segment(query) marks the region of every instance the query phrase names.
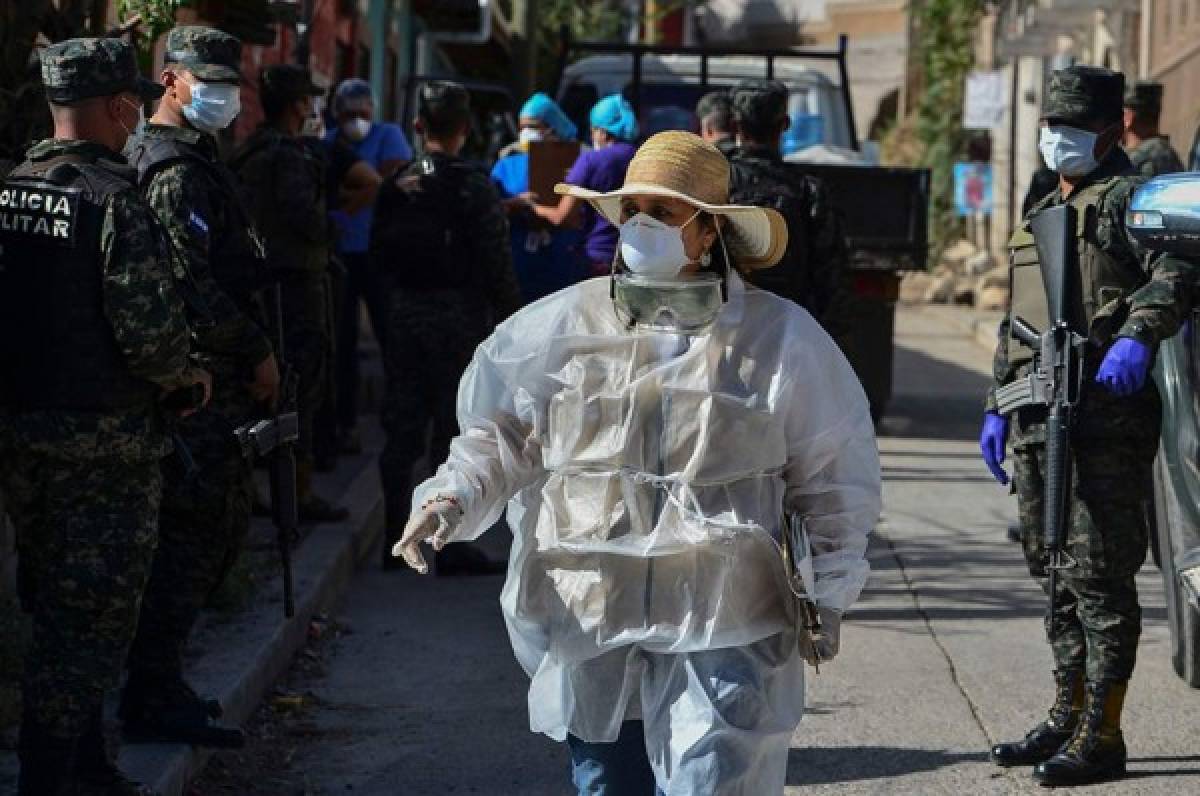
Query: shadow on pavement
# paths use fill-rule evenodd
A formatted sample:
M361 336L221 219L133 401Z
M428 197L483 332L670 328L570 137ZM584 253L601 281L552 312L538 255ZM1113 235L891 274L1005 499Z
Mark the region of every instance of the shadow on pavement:
M932 771L965 762L983 762L987 760L986 752L958 752L943 750L872 746L850 746L833 748L805 748L789 750L787 776L787 786L799 786L844 783L867 780L879 780L905 775Z
M991 383L989 378L977 372L935 358L898 344L895 348L896 383L907 385L893 396L879 430L881 436L909 436L948 440L977 440L985 394Z

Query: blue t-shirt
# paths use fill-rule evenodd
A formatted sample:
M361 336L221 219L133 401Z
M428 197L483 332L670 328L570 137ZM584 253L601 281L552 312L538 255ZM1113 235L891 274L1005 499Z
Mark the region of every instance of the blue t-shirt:
M413 160L413 151L402 130L399 126L390 123L374 122L367 136L362 141L351 145L357 156L377 170L384 161L394 160L409 161ZM340 232L338 250L347 253L363 253L368 250L373 209L369 206L351 216L339 211L330 212ZM335 128L326 135L326 143L331 145L340 132Z
M571 285L585 277L583 265L578 252L581 236L578 230L561 229L551 232L533 228L519 219L513 219L510 225L511 246L514 268L524 303L529 303ZM501 159L494 165L491 175L502 198L511 198L529 191L529 155L518 151Z

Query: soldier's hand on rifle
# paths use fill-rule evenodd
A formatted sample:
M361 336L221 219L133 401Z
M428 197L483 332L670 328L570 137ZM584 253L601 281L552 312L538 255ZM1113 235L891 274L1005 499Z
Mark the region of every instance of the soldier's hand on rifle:
M984 461L995 478L1003 485L1007 485L1009 481L1008 475L1002 466L1005 460L1005 452L1009 429L1009 424L1007 418L994 412L987 412L985 418L980 439L980 445Z
M280 383L281 379L277 361L273 352L254 367L254 378L249 387L250 392L255 401L266 406L270 409L274 409L279 397Z
M180 417L189 417L208 404L211 397L211 389L212 377L208 371L193 366L188 369L185 376L185 386L172 390L165 391L161 400L163 408L168 411L173 412Z
M462 509L457 499L440 495L427 501L411 516L400 540L392 549L392 556L402 557L409 566L421 574L425 574L429 571L426 562L419 549L420 543L429 539L435 550L440 551L456 529L463 515Z
M209 371L199 368L195 368L193 372L194 377L192 383L201 385L203 390L203 396L198 407L185 413L184 416L192 414L199 409L207 406L211 398L212 390L212 375Z
M1112 346L1106 355L1096 376L1096 381L1104 386L1113 394L1123 397L1131 395L1141 390L1145 383L1152 357L1152 352L1149 346L1131 338L1121 337Z

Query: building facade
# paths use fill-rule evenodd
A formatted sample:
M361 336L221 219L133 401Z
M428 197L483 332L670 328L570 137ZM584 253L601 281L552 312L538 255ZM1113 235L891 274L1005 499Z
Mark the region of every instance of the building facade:
M1200 121L1200 0L1141 0L1141 26L1139 32L1140 56L1140 76L1164 83L1164 98L1161 126L1187 165Z

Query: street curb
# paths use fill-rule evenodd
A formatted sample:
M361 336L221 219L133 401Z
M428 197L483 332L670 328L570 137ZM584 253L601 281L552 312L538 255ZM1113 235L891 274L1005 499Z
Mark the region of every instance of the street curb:
M359 562L373 549L383 531L383 504L377 469L372 456L350 483L339 502L350 508L351 516L343 523L316 526L293 553L295 617L282 619L282 599L274 599L220 627L222 643L188 666L187 677L199 693L217 697L224 709L223 724L244 725L305 643L310 622L317 613L336 602L343 594ZM163 796L182 796L189 782L203 770L213 751L181 744L125 745L120 753L120 767L134 779L146 783ZM281 594L279 577L262 587L267 594Z

